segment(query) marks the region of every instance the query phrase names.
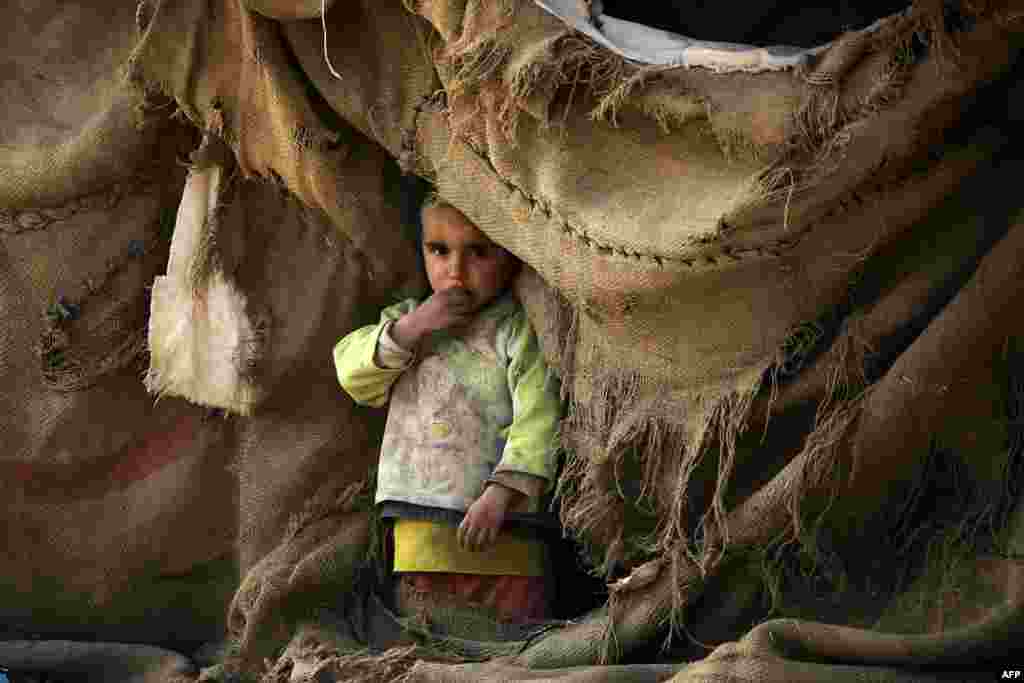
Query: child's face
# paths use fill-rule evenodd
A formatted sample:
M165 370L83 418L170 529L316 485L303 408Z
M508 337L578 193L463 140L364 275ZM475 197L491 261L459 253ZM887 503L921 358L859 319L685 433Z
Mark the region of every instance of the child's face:
M452 206L436 205L423 209L423 249L428 279L433 290L438 292L453 288L464 288L470 295L474 310L481 308L492 300L505 289L516 270L517 260L507 251L493 242L459 211Z

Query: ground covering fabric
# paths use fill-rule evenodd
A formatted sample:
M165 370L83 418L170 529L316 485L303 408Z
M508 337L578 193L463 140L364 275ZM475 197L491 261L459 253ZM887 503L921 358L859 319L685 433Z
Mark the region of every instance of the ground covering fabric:
M0 357L4 396L7 565L0 664L94 676L114 657L132 674L225 680L242 670L269 680L655 680L938 680L1004 654L1020 630L1019 545L1022 368L1019 321L1020 200L1006 189L1019 174L1019 10L1011 3L913 3L907 11L841 37L792 68L753 74L630 63L532 2L463 0L315 3L144 0L103 17L86 3L15 9L30 31L14 36L0 187L0 299L5 311ZM562 520L610 586L607 606L512 640L491 641L398 620L370 596L375 527L366 511L383 413L354 406L336 386L329 350L343 334L374 319L381 306L424 291L411 238L398 223L398 168L432 179L441 195L528 264L517 286L567 398L558 504ZM163 645L218 664L201 673L162 651L76 648L61 640L24 644L31 634ZM209 657L193 652L201 642L228 640ZM766 594L787 621L767 621Z

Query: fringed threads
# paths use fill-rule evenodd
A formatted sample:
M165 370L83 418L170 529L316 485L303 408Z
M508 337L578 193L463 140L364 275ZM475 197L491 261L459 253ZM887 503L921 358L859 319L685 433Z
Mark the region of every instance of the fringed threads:
M797 474L797 479L789 490L789 497L785 503L790 519L790 531L792 539L811 543L816 533L805 528L808 516L803 504L803 498L807 491L826 491L824 508L816 513L814 527L819 525L838 494L841 474L841 463L839 457L843 440L852 429L861 415L869 391L864 391L854 398L843 402L827 411L820 410L813 430L807 438L803 449L796 459L803 462Z
M651 67L636 68L630 75L611 79L614 83L607 90L590 114L592 119L607 121L614 126L618 125L617 116L620 108L634 95L636 90L648 84L672 67L655 66ZM621 71L625 71L625 63L623 63ZM616 77L621 75L617 72Z
M736 459L736 444L740 436L745 430L753 401L760 388L765 372L760 372L756 383L739 391L731 392L717 401L712 411L708 426L714 443L718 445L719 452L718 469L710 512L711 516L702 521L704 539L715 538L720 543L719 547L705 545L700 562L703 573L717 565L730 542L725 505L725 495L731 483Z
M295 538L305 529L317 522L334 516L372 507L372 487L367 479L341 487L334 485L319 489L303 506L302 510L290 517L283 539L287 542Z
M811 69L798 69L797 74L807 85L806 96L794 116L795 133L787 143L787 151L757 178L758 201L792 201L794 196L800 196L831 170L850 140L849 125L877 113L900 98L914 66L920 58L919 50L934 41L934 33L924 27L934 25L928 14L917 11L894 18L877 31L870 34L851 32L840 37ZM844 102L841 84L848 73L878 52L889 52L889 57L883 61L867 94L855 101Z
M218 231L220 220L219 215L222 211L222 205L218 203L211 206L203 222L200 236L188 268L187 279L193 296L201 296L200 292L207 286L212 275L221 269L221 262L218 247Z

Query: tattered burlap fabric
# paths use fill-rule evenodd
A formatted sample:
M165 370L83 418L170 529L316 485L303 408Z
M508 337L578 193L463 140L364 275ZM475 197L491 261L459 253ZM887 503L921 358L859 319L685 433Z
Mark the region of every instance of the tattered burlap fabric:
M0 367L4 388L0 418L5 434L3 529L5 551L0 619L4 638L35 637L36 664L46 658L53 672L88 674L108 665L90 649L76 650L46 637L156 643L188 652L203 643L224 638L229 603L242 575L278 544L303 502L319 489L364 480L372 465L383 416L356 408L336 387L329 349L340 336L371 319L401 288L393 278L403 249L390 251L386 278L370 280L365 262L334 222L268 183L239 183L222 232L217 233L216 268L242 285L250 300L272 314L273 341L250 370L275 391L264 403L262 413L241 424L179 398L149 396L141 382L146 369L150 285L165 271L188 160L200 137L171 117L177 106L124 82L124 68L139 37L136 26L153 8L127 6L115 15L72 3L12 18L27 25L26 42L8 45L18 53L16 79L4 81L12 118L5 127L0 292L4 313ZM398 216L397 200L384 200L386 154L356 145L351 153L377 176L354 172L360 204ZM383 224L398 232L396 218L358 216L380 238ZM86 15L105 22L102 32L82 23ZM113 645L99 653L128 652Z
M567 428L571 468L584 490L562 519L612 548L622 525L609 486L629 449L640 444L645 489L658 509L661 550L705 565L726 540L724 496L735 464L734 444L769 369L785 359L791 334L846 304L852 281L1001 144L980 139L960 148L951 145L926 177L907 173L909 163L934 144L961 115L960 99L1005 68L1015 54L997 17L983 22L963 40L963 58L953 70L936 57L918 64L899 56L906 41L932 24L927 8L892 19L845 63L846 89L836 91L835 118L822 122L817 110L829 101L813 85L801 98L797 76L790 73L788 117L728 119L728 135L713 115L697 116L663 136L654 121L621 103L617 129L585 115L613 105L632 77L616 58L580 44L558 22L528 3L466 3L455 13L444 3L424 3L419 10L449 42L436 50L448 105L438 110L424 108L417 117L420 170L435 180L442 194L498 241L531 265L571 308L565 336L546 341L566 348L570 358L558 367L570 382L572 402ZM712 488L701 548L692 548L687 529L694 521L685 508L692 476L715 451L719 464L696 489ZM741 76L698 77L682 71L671 84L684 91L678 99L702 98L713 113L717 95L729 102ZM536 108L551 113L558 99L543 84L560 81L581 91L561 123L534 117ZM759 153L733 155L727 142ZM828 52L821 64L834 71Z
M955 28L939 2L922 2L880 24L867 40L853 31L802 69L752 75L636 67L581 36L533 3L518 0L303 4L147 1L107 19L102 44L57 40L92 11L75 5L23 14L42 38L20 56L59 43L70 70L83 69L72 87L52 62L26 60L8 91L14 123L4 131L4 298L11 322L2 349L15 474L24 479L7 514L14 580L4 622L53 634L84 633L172 644L216 638L235 587L230 626L237 650L227 659L255 670L287 644L297 623L347 595L368 532L361 502L341 494L372 471L382 414L356 408L338 391L328 357L331 345L387 301L422 289L411 244L398 225L394 160L436 181L442 194L534 270L519 288L569 398L564 434L568 460L560 486L563 519L616 577L608 607L519 643L448 642L447 658L428 648L337 654L341 665L384 676L452 681L489 671L508 679L663 680L676 667L594 667L659 645L672 622L712 644L740 640L678 678L734 675L759 681L841 676L923 681L935 676L908 670L948 637L966 648L1000 647L1020 619L1013 600L989 616L943 602L965 585L949 567L957 552L973 563L985 550L1007 550L999 535L1018 490L1020 383L1017 197L999 189L1018 174L1013 125L1001 99L1020 40L1020 13L1007 3L971 3ZM169 396L154 404L141 388L136 340L149 321L135 310L167 253L128 226L156 228L185 203L183 161L202 138L224 142L227 158L192 160L194 179L220 173L231 193L213 193L216 224L185 250L202 286L223 278L246 321L270 321L254 355L233 358L226 386L180 389L189 400L252 415L222 417ZM876 630L845 633L859 645L837 666L827 637L807 662L764 646L763 632L790 643L791 623L775 623L740 639L762 615L760 561L778 578L811 567L842 608L828 608L787 584L775 595L781 613ZM904 590L871 603L858 586L839 592L837 558L898 585L903 569L951 580L915 605ZM129 123L140 96L117 80L123 64L136 86L174 100L139 131ZM172 200L118 187L104 204L88 197L137 176L149 156ZM900 661L884 659L893 629L940 634ZM179 110L196 133L180 147L158 133ZM96 273L105 298L60 291ZM994 569L994 606L1014 582ZM708 651L679 645L669 655L697 660ZM83 604L123 588L89 613ZM182 296L178 324L196 303ZM836 631L802 622L811 635Z
M161 293L155 287L151 317L152 371L157 367L157 350L165 352L158 371L205 380L189 387L189 399L247 415L230 421L237 479L236 556L244 578L228 612L228 627L242 665L256 668L288 640L288 628L319 604L333 604L350 589L354 565L365 558L368 489L356 495L375 465L384 412L359 408L339 389L329 351L343 334L375 319L380 308L390 303L393 293L369 278L363 262L347 242L340 238L327 216L268 183L236 177L232 163L224 167L201 148L184 194L175 240L165 280L184 305L159 307ZM177 328L191 334L196 351L218 355L214 365L223 381L213 382L194 351L179 356L193 365L171 364L182 345L166 332ZM243 404L218 392L235 385L263 388L266 396L257 404ZM237 325L227 335L203 324L191 307L203 297L212 322ZM210 237L190 240L189 203L200 202L199 222ZM215 317L214 296L224 296L237 318ZM202 187L207 178L231 178L229 190L213 193ZM248 345L241 331L255 329L255 319L264 327L258 343ZM216 221L210 221L206 198L213 196ZM206 264L196 280L188 262ZM175 264L179 253L189 260ZM199 187L199 199L188 195Z
M180 653L148 645L125 643L69 641L59 640L29 641L0 641L0 658L15 683L25 680L40 680L31 674L26 675L22 672L45 672L46 677L58 680L78 680L117 681L121 683L189 683L195 680L198 672L194 663Z
M384 202L387 175L382 167L387 157L378 146L362 138L350 124L325 112L322 101L309 92L304 77L290 65L288 47L273 20L249 11L239 2L225 1L213 5L197 0L179 3L145 3L148 24L131 57L129 72L134 81L172 97L196 128L219 135L233 149L241 175L280 182L304 204L324 211L341 237L359 253L376 285L397 293L414 273L415 261L412 247L397 229L397 207Z
M150 365L146 380L147 389L153 393L183 397L196 404L227 409L234 413L248 416L263 396L264 388L256 384L252 374L266 354L269 343L269 320L255 320L246 298L223 271L220 242L230 238L221 225L228 194L224 187L230 168L212 164L204 168L194 169L187 179L177 216L166 275L156 277L153 284L149 328Z
M288 48L293 51L305 78L309 79L333 111L361 133L381 146L395 159L403 158L403 133L413 129L417 106L421 100L441 87L430 57L431 50L437 40L422 30L422 21L405 10L399 2L377 2L362 0L342 4L326 15L324 21L299 21L283 23L281 27ZM324 24L328 38L326 54L323 45ZM331 66L344 76L339 79L331 73Z
M872 287L898 290L884 302L899 309L920 284L896 268L894 248L936 203L998 150L1003 141L982 135L962 146L950 145L927 175L907 174L913 163L960 117L960 98L1000 72L1013 58L999 14L962 39L962 53L972 55L947 72L938 56L917 66L904 52L912 34L935 26L927 7L894 21L854 58L821 62L831 75L804 95L802 110L791 104L790 128L768 137L776 146L739 145L776 164L760 175L745 171L750 194L713 212L690 246L659 243L661 235L685 235L686 222L662 229L647 215L679 196L694 198L669 184L678 177L644 172L656 166L659 146L683 145L686 127L669 138L643 137L644 120L619 120L627 132L608 131L572 112L563 127L543 128L525 115L551 112L553 97L537 106L545 80L572 80L559 70L560 28L530 14L530 6L431 3L420 8L448 44L437 48L448 103L436 112L420 107L419 169L437 181L443 193L497 240L528 261L574 310L565 315L573 365L560 368L574 380L570 422L579 476L590 489L566 520L596 527L615 511L618 464L639 436L650 466L646 479L659 507L664 550L676 550L695 514L677 508L696 488L719 492L702 498L714 513L703 539L705 564L730 538L724 502L733 464L726 457L705 483L689 481L708 442L730 448L769 366L785 366L814 349L790 341L805 325L848 306L851 285L874 266L879 269ZM852 425L860 403L844 404L841 392L855 397L861 361L838 352L820 374L827 378L810 398L822 404L819 435L788 454L806 453L765 492L785 517L768 523L752 518L737 528L761 532L732 539L760 546L788 532L801 535L803 522L793 509L805 493L814 495L813 476L843 462L828 446L842 427ZM660 611L642 607L644 599L693 594L679 575L700 579L683 565L654 584L660 592L631 600L649 621ZM897 462L913 463L928 450L927 437L905 442ZM702 84L708 97L726 90L728 81L681 74L679 80ZM589 631L565 636L563 657L576 643L582 661L595 655L582 644ZM530 656L544 646L538 642L520 660L546 665L560 656ZM609 547L621 529L621 515L598 537ZM592 53L587 78L614 67ZM999 376L977 383L979 392L999 391ZM882 500L861 494L850 502L876 506ZM687 444L692 451L681 463L671 455ZM942 424L933 413L919 437ZM663 476L658 453L666 454L669 477ZM649 139L644 155L626 156ZM704 439L705 429L716 421L715 437ZM665 157L689 159L683 152L665 151ZM672 219L687 215L683 210L665 213ZM746 248L756 259L745 266ZM675 270L672 257L685 259Z
M139 381L146 368L145 343L149 285L166 263L170 226L185 178L175 159L194 145L193 134L168 118L168 110L124 81L122 68L136 42L135 8L127 4L99 13L76 2L50 7L14 7L0 87L5 102L0 147L0 405L2 505L1 510L0 630L4 638L49 637L196 644L219 637L225 623L224 608L238 578L232 554L234 508L221 423L205 421L203 410L178 399L154 403Z

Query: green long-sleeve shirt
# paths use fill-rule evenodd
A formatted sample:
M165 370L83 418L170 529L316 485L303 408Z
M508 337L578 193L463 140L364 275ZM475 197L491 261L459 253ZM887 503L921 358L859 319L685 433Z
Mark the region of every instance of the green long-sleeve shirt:
M479 496L488 480L501 473L520 473L542 478L548 488L553 484L560 403L557 382L549 376L533 330L520 303L511 295L505 295L478 313L469 326L457 334L435 333L424 340L415 356L395 346L385 330L393 322L419 305L410 299L383 310L379 323L355 330L340 341L333 351L340 385L359 404L380 407L391 401L378 470L377 502L400 501L425 506L464 510Z

